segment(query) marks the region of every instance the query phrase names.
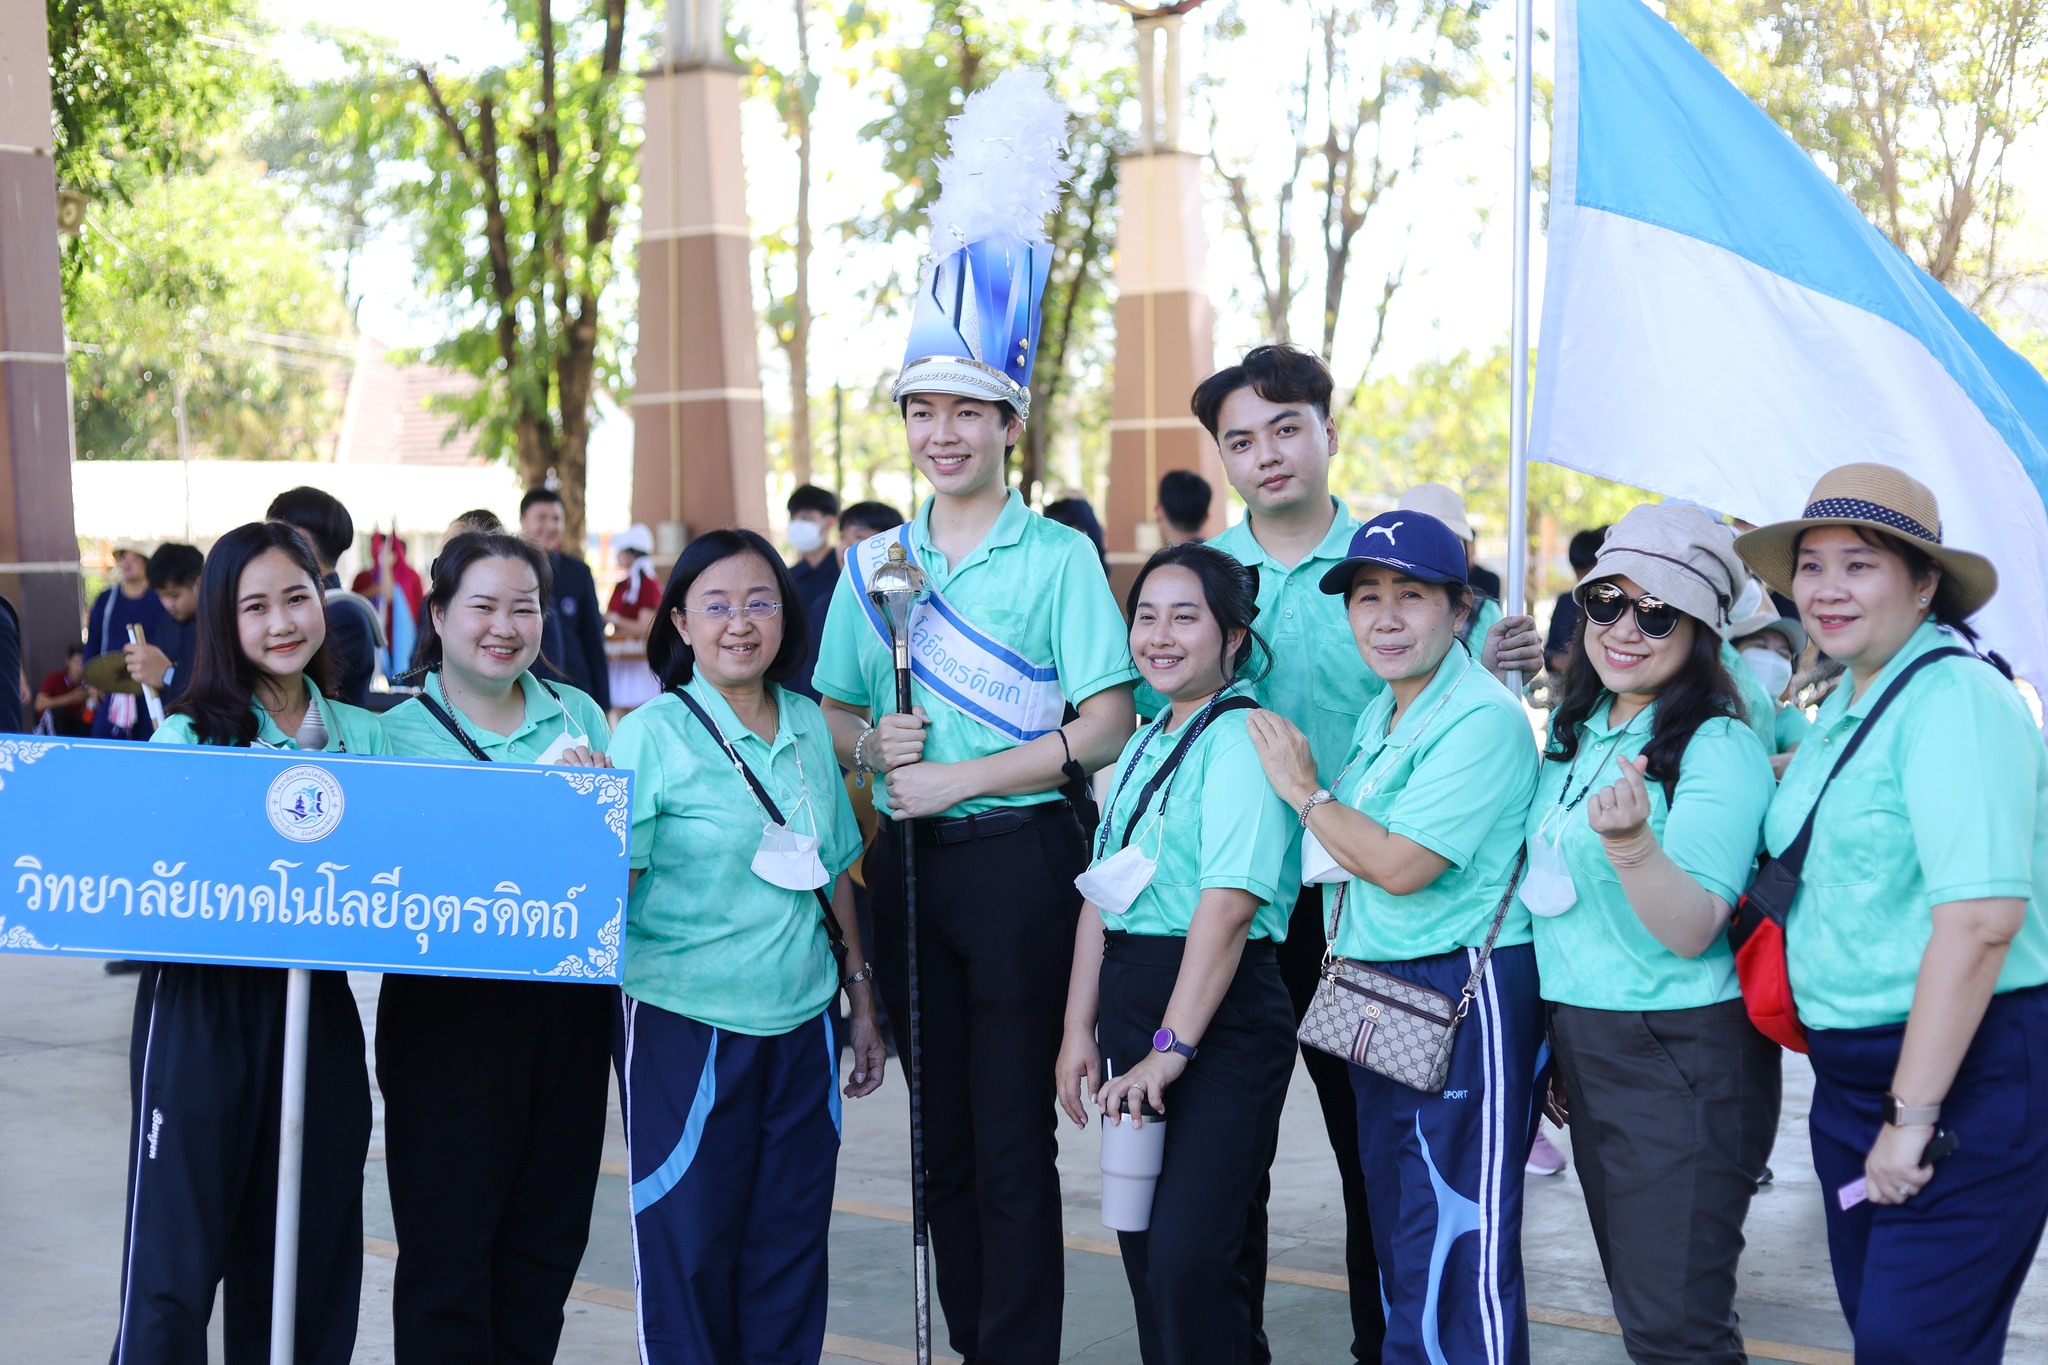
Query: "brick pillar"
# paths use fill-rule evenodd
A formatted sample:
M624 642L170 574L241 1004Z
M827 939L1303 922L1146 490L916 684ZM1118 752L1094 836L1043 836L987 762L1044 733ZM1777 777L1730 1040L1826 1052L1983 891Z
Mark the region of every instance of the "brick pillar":
M14 602L23 619L23 655L32 683L63 662L65 646L80 638L81 605L70 474L72 435L65 353L44 0L0 0L0 593Z
M765 426L749 268L750 245L740 133L741 73L716 56L706 61L685 43L679 46L684 59L644 76L646 130L642 152L639 334L634 399L635 433L632 516L656 528L660 558L671 559L689 536L732 524L767 531Z

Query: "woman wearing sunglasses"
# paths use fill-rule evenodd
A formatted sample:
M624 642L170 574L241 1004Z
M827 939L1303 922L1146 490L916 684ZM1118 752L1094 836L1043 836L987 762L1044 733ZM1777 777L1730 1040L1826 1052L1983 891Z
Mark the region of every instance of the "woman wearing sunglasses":
M1774 782L1766 749L1741 718L1740 692L1722 661L1721 625L1746 576L1726 530L1693 505L1639 505L1613 527L1574 593L1582 611L1527 824L1528 871L1518 895L1533 915L1536 953L1578 1172L1614 1306L1632 1360L1730 1365L1747 1359L1733 1305L1744 1218L1774 1137L1779 1107L1779 1049L1751 1026L1743 1004L1724 928L1751 875Z
M830 1006L843 988L850 998L852 1074L844 1095L862 1097L881 1085L884 1055L845 871L860 853L857 831L819 705L783 686L801 667L809 642L801 603L779 555L754 531L718 530L694 540L675 564L648 638L648 657L666 690L622 719L610 745L614 763L635 773L619 1067L629 1156L641 1357L644 1364L817 1360L823 1347L828 1286L827 1238L840 1136L839 1047ZM841 972L833 941L855 945Z
M1246 722L1270 782L1306 826L1303 877L1324 883L1337 956L1455 1000L1471 985L1474 995L1455 1036L1445 1086L1426 1093L1356 1063L1348 1068L1357 1103L1359 1150L1387 1317L1385 1359L1525 1363L1530 1356L1519 1247L1524 1160L1536 1132L1542 1019L1528 915L1510 897L1536 772L1533 736L1520 704L1457 639L1473 603L1464 544L1448 526L1421 512L1396 510L1371 519L1354 534L1347 557L1321 578L1322 592L1344 597L1353 637L1368 666L1386 685L1360 714L1346 766L1328 791L1319 787L1314 759L1302 733L1275 712L1253 712Z
M1812 812L1812 837L1785 927L1785 956L1816 1079L1809 1122L1836 1286L1862 1362L1990 1363L2001 1359L2013 1305L2048 1221L2048 1077L2048 923L2048 756L2019 693L1991 664L1972 657L1968 620L1999 588L1991 561L1945 544L1934 494L1896 469L1863 463L1831 470L1816 486L1802 517L1745 534L1737 548L1766 583L1793 596L1807 632L1848 670L1790 762L1764 828L1771 853L1782 855Z

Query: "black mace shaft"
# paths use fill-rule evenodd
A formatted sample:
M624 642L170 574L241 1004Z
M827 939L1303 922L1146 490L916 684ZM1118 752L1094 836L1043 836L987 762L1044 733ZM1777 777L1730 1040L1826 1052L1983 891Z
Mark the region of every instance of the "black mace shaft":
M910 1118L916 1365L931 1365L931 1318L923 1111L922 1036L915 820L899 819L907 945L907 975L909 1056L907 1060ZM913 713L911 671L905 662L896 668L897 710L906 715Z

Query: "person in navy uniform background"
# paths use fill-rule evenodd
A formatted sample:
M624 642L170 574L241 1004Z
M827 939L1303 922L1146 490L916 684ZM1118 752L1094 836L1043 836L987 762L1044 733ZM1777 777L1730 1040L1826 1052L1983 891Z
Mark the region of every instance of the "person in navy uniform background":
M539 487L528 490L521 500L520 535L547 555L552 575L552 591L545 620L541 656L532 669L538 678L569 683L593 698L602 709L610 706L609 670L604 647L604 622L590 569L583 560L560 549L565 510L559 492Z

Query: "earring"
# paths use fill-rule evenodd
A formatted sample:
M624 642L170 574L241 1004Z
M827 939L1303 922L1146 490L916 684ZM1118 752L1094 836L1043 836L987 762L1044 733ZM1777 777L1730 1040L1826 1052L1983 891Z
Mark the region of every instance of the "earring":
M1927 596L1923 596L1919 599L1920 605L1924 606L1928 605L1929 599Z

